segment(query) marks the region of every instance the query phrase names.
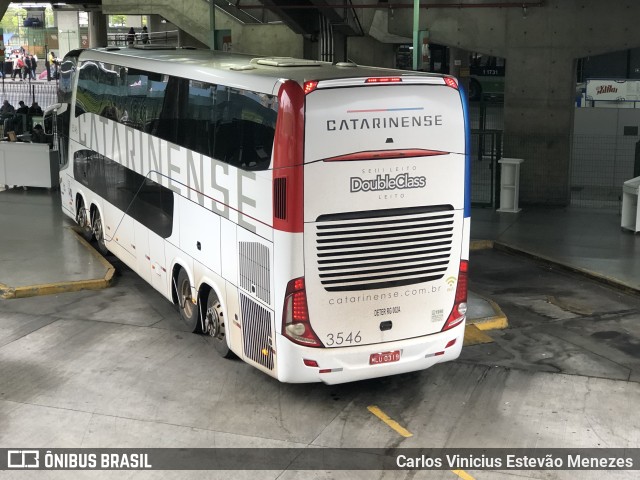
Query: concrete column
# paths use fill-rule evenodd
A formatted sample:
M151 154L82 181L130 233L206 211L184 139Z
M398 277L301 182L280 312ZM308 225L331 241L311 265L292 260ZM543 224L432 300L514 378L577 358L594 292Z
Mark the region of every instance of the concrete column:
M89 48L106 47L107 45L107 16L98 11L88 13L89 33Z
M147 24L149 33L153 32L166 31L166 27L167 23L162 23L162 17L159 15L149 15Z
M569 182L571 143L575 105L576 60L568 55L544 49L534 53L525 48L514 48L508 50L505 81L504 134L504 156L525 159L521 172L525 181L521 183L520 194L522 201L559 205L567 205L570 199ZM546 72L545 78L541 78L538 69Z
M303 37L303 58L307 59L318 60L318 43L317 39L313 39L307 36Z
M601 0L582 0L578 2L562 0L547 0L541 6L493 8L429 8L427 21L421 21L420 28L428 28L432 42L506 58L504 156L524 158L520 188L522 202L558 205L569 204L570 154L570 143L573 127L576 58L640 46L640 31L637 27L637 20L640 16L640 2L626 2L619 8ZM412 16L411 11L398 11L389 22L389 31L397 35L407 35L411 32Z
M80 48L79 26L78 13L77 11L58 11L56 14L56 23L58 28L59 42L59 51L55 54L61 58L71 50Z
M333 62L342 62L347 61L347 36L334 30L333 33Z
M469 82L469 52L463 49L453 47L449 47L449 73L458 79L465 91L468 92Z

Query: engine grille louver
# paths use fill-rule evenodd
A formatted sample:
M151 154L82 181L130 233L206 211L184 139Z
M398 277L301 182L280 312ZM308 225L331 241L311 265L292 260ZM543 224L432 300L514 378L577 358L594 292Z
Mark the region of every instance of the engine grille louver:
M240 287L247 291L266 303L271 305L271 287L270 283L271 271L269 256L269 248L265 245L255 242L241 242L239 244L239 271Z
M246 357L263 366L271 370L274 368L274 357L271 345L272 335L272 313L262 305L256 302L241 292L240 297L241 312L243 320L243 341L244 353Z
M316 225L316 253L321 282L326 291L347 291L366 290L415 284L443 278L449 264L454 228L454 211L451 205L348 213L319 216Z

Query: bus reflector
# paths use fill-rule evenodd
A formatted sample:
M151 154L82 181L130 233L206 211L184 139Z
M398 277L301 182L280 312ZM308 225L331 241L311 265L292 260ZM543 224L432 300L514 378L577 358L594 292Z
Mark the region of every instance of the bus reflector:
M461 260L460 264L458 280L455 296L454 305L450 314L442 330L445 331L454 327L464 321L467 309L467 294L468 272L468 260Z
M282 331L285 336L295 343L302 345L313 347L324 347L312 329L310 324L307 304L305 282L304 277L300 277L290 281L287 286L284 302Z
M402 82L402 78L398 77L372 77L366 79L365 83L395 83Z
M319 367L319 366L316 360L303 359L304 365L305 365L309 367Z
M328 158L323 160L324 162L341 161L359 161L399 158L408 158L428 156L445 155L450 152L421 149L399 149L397 150L377 150L352 153Z
M312 92L317 88L318 82L319 81L308 81L304 83L304 94L306 95Z
M456 89L458 89L458 84L457 80L453 77L444 77L445 84L450 87Z

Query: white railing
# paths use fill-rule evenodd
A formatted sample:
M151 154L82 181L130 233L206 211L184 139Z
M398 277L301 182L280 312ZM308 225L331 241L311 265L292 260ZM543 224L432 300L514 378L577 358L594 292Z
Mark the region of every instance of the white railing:
M130 39L130 33L111 33L107 35L108 39L107 46L118 46L125 47L132 44L135 45L166 45L179 46L180 39L178 30L171 30L173 31L152 32L145 35L140 31L135 32L134 38Z

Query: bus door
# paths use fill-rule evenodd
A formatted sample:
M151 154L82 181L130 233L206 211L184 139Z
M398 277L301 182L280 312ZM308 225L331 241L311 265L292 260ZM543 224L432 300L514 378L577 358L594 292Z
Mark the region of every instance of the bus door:
M465 123L461 96L454 78L434 77L395 77L380 83L375 79L334 80L318 84L318 88L306 96L305 122L304 221L305 277L311 326L326 347L338 347L378 343L427 335L441 331L453 306L462 250L465 191Z

